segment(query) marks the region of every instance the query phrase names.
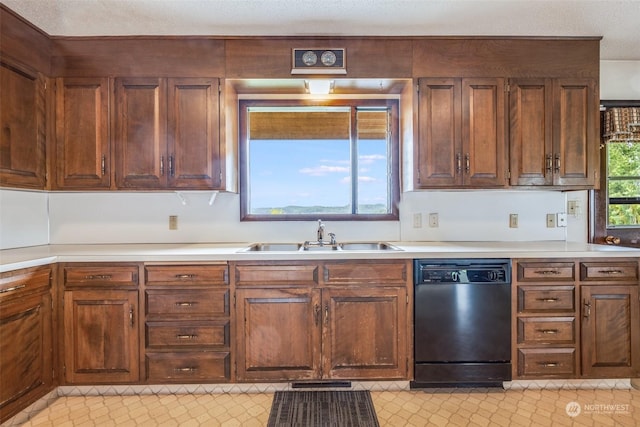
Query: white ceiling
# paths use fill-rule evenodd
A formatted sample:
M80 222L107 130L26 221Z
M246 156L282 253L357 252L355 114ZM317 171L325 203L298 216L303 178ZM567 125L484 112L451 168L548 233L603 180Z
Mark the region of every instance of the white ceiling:
M465 35L508 36L602 36L601 60L640 60L640 0L0 0L4 4L50 35L59 36L159 35L266 36L282 35L397 36Z

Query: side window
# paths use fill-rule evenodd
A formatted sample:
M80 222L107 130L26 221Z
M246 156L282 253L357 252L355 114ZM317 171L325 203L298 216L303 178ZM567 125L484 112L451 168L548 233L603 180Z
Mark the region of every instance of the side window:
M399 199L398 158L399 149L397 100L372 101L334 100L327 104L261 100L257 101L240 101L240 164L241 220L305 220L317 218L347 220L390 220L398 218L397 204Z

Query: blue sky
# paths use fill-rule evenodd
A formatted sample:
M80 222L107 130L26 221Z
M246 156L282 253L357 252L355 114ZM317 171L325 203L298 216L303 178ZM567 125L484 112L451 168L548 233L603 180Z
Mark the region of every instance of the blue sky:
M251 208L278 207L291 205L304 206L343 206L350 203L350 152L348 140L265 140L261 141L251 141L249 149L251 182ZM386 203L387 167L386 140L360 140L359 145L359 191L360 203Z

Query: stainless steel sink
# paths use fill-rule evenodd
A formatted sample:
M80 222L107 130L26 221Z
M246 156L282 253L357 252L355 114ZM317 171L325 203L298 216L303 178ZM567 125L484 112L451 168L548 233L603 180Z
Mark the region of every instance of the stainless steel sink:
M346 251L397 251L402 249L387 243L381 242L348 242L339 244L340 249Z
M307 242L303 243L255 243L239 252L297 252L301 251L310 252L323 252L346 251L399 251L403 250L386 242L346 242L333 245L328 244L320 245L315 242Z
M269 252L273 251L292 252L299 251L302 245L297 243L256 243L251 245L247 248L243 249L242 252Z

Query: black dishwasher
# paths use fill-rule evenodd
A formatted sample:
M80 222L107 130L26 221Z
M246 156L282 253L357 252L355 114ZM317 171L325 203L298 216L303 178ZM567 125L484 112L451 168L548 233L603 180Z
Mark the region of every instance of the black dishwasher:
M410 388L441 387L503 387L502 381L511 381L511 272L509 259L422 259L414 261L414 280L415 286L414 309L414 380L410 384Z

